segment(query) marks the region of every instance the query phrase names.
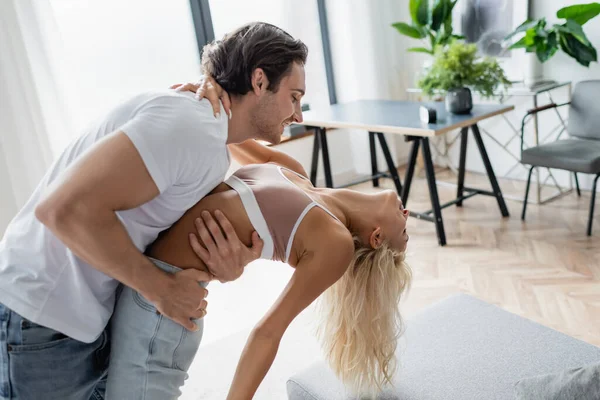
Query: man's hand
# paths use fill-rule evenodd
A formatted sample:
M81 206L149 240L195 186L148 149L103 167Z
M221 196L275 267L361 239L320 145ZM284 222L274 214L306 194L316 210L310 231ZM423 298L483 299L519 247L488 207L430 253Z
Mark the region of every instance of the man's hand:
M231 224L222 212L215 210L216 221L208 211L202 212L202 218L196 219L196 229L204 247L200 243L196 235L190 233L190 244L195 252L205 264L213 275L222 283L235 280L240 277L246 265L259 258L264 244L255 231L252 235L252 246L248 247L241 242Z
M198 282L209 282L214 277L209 273L194 269L186 269L170 276L169 284L163 286L162 290L151 294L143 295L156 306L158 312L178 323L190 331L194 331L198 330L197 325L191 320L202 318L207 314L207 302L205 299L208 294L208 290L200 286Z
M178 91L187 91L196 93L196 99L199 100L206 98L212 105L215 117L219 118L220 112L220 104L222 103L225 111L231 120L231 101L227 92L210 76L202 76L200 80L196 83L176 84L171 86L170 89L175 89Z

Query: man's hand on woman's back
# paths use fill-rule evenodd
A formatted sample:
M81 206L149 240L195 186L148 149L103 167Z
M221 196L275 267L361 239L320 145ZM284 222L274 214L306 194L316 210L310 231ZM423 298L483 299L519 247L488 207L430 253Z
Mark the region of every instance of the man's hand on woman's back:
M201 218L196 219L196 227L200 241L196 235L190 234L190 244L194 251L207 267L212 275L222 283L235 280L240 277L246 265L260 257L264 244L255 231L252 235L252 247L247 247L238 237L233 227L223 213L218 210L215 213L216 220L208 211L204 211Z
M252 236L252 247L248 247L239 240L232 226L224 215L218 211L214 212L216 219L207 211L196 222L198 236L190 234L190 244L198 256L204 263L212 274L221 282L233 281L240 277L246 265L260 257L264 243L255 231ZM170 88L179 91L187 91L195 93L198 100L205 98L209 100L217 117L220 112L222 104L225 111L231 119L231 102L228 94L211 76L203 76L199 82L174 85Z

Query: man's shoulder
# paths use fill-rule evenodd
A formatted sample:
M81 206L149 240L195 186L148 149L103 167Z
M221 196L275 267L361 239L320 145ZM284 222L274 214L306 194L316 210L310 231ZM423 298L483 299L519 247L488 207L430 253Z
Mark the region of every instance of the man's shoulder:
M169 89L143 92L130 99L130 104L133 108L132 118L147 118L151 121L160 121L160 125L164 125L171 133L182 139L187 136L192 140L196 139L201 140L207 147L212 143L220 147L224 146L227 138L227 129L228 121L223 111L218 119L214 117L212 107L208 101L204 99L200 101L195 99L193 92L179 92Z
M138 109L151 108L156 108L165 111L171 108L175 111L179 111L192 112L196 115L210 117L214 120L212 109L209 102L204 99L199 101L194 98L194 93L188 92L180 92L170 89L154 90L143 92L131 97L127 102L133 103L138 105Z

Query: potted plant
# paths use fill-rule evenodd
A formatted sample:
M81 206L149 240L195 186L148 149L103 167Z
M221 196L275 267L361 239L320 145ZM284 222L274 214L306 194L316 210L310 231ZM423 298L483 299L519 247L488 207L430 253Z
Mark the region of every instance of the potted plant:
M540 62L544 63L556 53L559 48L582 65L588 67L591 62L597 61L597 52L584 33L582 26L591 19L600 14L600 3L591 3L564 7L557 12L557 17L567 20L561 24L555 24L548 26L546 19L530 20L524 22L504 39L508 40L518 34L524 33L523 37L508 48L511 49L524 48L526 52L536 54Z
M434 60L432 66L419 80L418 85L426 95L431 96L441 91L446 93L446 107L449 112L458 114L471 112L472 107L472 100L471 89L485 97L492 97L499 88L509 86L510 82L495 58L487 57L481 57L477 55L477 48L475 44L468 44L455 40L446 48L438 47L435 52Z
M408 51L425 53L433 55L438 46L444 46L448 44L454 39L464 38L458 35L453 35L452 20L452 11L458 0L434 0L430 5L430 0L410 0L409 7L412 23L398 22L391 25L400 33L411 38L428 41L429 47L413 47L408 49Z

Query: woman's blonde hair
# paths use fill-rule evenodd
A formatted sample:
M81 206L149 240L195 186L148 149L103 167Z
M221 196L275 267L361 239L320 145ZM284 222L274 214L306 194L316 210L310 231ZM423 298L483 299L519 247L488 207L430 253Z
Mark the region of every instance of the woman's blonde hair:
M358 395L373 395L382 390L386 384L391 384L397 365L395 354L398 340L405 328L399 309L399 304L402 294L409 289L412 275L411 270L404 260L404 253L393 250L387 243L376 249L363 245L357 237L354 237L355 251L352 262L343 276L322 295L319 304L322 320L318 328L318 334L330 366L339 378Z

